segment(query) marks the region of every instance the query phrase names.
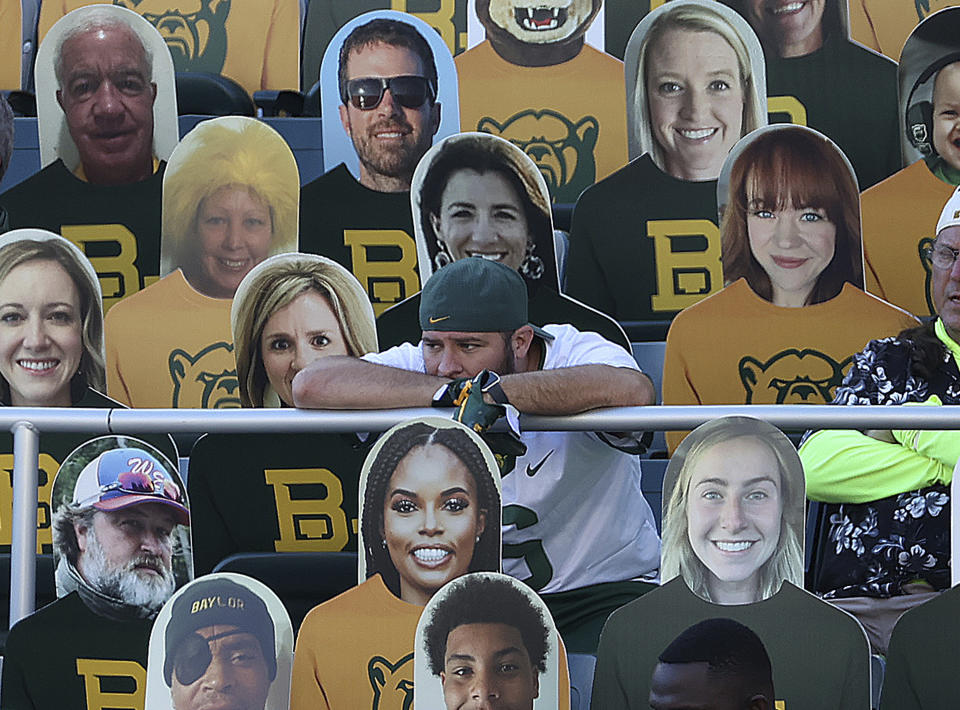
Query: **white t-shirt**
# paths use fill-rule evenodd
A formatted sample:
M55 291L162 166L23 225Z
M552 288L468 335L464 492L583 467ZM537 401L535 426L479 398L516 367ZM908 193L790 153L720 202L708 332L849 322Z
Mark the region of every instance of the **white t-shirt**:
M604 582L657 578L661 547L653 515L641 489L640 457L620 451L593 432L528 432L521 434L528 451L502 480L504 572L524 581L541 593L562 592ZM555 338L547 342L543 370L594 364L639 369L628 351L594 333L583 333L568 325L551 324L543 328ZM421 347L406 343L379 354L364 355L364 360L411 371L426 372ZM615 440L607 434L606 439L622 445L636 444L635 440Z

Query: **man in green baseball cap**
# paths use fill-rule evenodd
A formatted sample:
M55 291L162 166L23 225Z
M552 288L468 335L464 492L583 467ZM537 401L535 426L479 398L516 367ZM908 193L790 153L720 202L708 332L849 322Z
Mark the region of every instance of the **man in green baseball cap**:
M422 340L359 358L340 356L321 358L296 375L293 384L294 402L300 407L338 409L376 409L451 405L462 391L465 379L473 378L487 404L511 405L524 414L567 415L601 407L648 405L655 401L654 388L627 351L595 333L579 331L567 324L549 324L537 329L528 322L528 293L520 274L499 262L468 256L437 270L423 289L420 306ZM503 569L540 592L552 612L569 651L595 652L600 629L611 610L650 589L659 572L659 541L651 509L641 493L638 435L582 432L528 432L521 435L527 454L507 459L503 467Z

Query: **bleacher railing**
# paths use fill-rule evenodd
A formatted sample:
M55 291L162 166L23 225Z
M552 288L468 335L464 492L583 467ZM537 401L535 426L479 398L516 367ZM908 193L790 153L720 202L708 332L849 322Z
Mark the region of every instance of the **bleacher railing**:
M43 433L82 432L92 437L109 434L152 433L186 434L210 432L225 433L285 433L383 431L405 420L430 415L449 415L449 411L426 408L361 411L308 411L291 409L201 410L151 409L85 409L0 407L0 427L14 432L13 513L11 537L10 626L33 611L35 595L35 559L38 494L38 464L39 438ZM752 416L789 431L830 428L841 429L960 429L960 406L912 406L748 405L744 406L660 406L609 408L563 417L523 415L520 421L524 431L602 431L687 430L722 416L739 415Z

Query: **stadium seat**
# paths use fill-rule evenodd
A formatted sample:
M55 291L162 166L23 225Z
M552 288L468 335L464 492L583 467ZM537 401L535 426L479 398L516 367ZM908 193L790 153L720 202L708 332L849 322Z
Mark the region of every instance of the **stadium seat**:
M651 507L657 527L658 533L662 530L663 480L669 463L669 459L643 459L641 473L641 487L643 495Z
M16 90L21 88L23 58L22 33L23 17L18 3L7 2L0 4L0 89L7 90Z
M10 163L0 185L0 193L5 191L37 172L40 168L40 161L37 119L30 117L14 117L14 148Z
M290 147L296 159L302 185L320 176L324 171L321 141L321 122L319 118L264 118L263 120L280 134ZM179 117L179 133L181 138L200 122L209 118L204 116L191 115ZM36 128L33 127L33 139L36 143ZM8 180L5 179L2 188L6 188ZM179 450L190 450L181 445Z
M236 82L222 75L200 72L177 72L176 77L176 86L178 110L178 115L211 115L218 116L229 115L256 116L256 107L250 95Z
M320 82L316 81L305 94L302 111L302 116L321 116L320 86Z
M662 402L662 385L665 345L665 341L647 341L645 342L631 342L632 353L638 365L652 380L655 388L658 404ZM665 438L663 431L656 431L654 435L653 441L648 450L648 456L663 456L667 449ZM633 337L628 330L628 335L632 341Z
M551 207L554 228L570 233L574 204L568 203L553 203Z
M825 543L824 530L827 524L825 518L826 505L818 501L806 500L807 509L804 552L805 587L809 592L815 589L816 577L819 567L819 552L821 543Z
M871 654L871 707L875 709L879 707L880 700L885 671L886 662L884 656L876 654Z
M20 0L21 12L21 74L20 89L30 92L34 91L34 66L38 42L37 37L37 31L41 0Z
M671 322L669 321L652 321L619 321L631 342L665 341Z
M568 233L559 229L554 229L553 233L554 237L554 244L559 282L562 288L565 283L565 277L567 258L569 247L569 238Z
M571 689L570 693L570 710L586 710L590 709L593 678L596 665L596 656L588 654L570 653L567 658Z
M257 579L272 589L285 605L296 633L307 612L316 605L343 592L357 584L358 555L352 552L286 552L282 553L241 553L232 555L223 560L214 568L214 572L237 572Z

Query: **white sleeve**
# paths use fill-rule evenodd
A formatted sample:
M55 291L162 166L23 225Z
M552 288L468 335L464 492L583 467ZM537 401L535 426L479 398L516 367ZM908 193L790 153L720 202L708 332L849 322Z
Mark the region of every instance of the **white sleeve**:
M380 353L368 353L360 358L366 361L409 371L425 373L425 367L420 344L403 343Z
M549 369L594 364L601 364L638 370L639 368L631 353L619 345L611 342L594 332L581 332L569 325L552 325L548 325L543 328L555 338L547 345L547 356L544 369Z

